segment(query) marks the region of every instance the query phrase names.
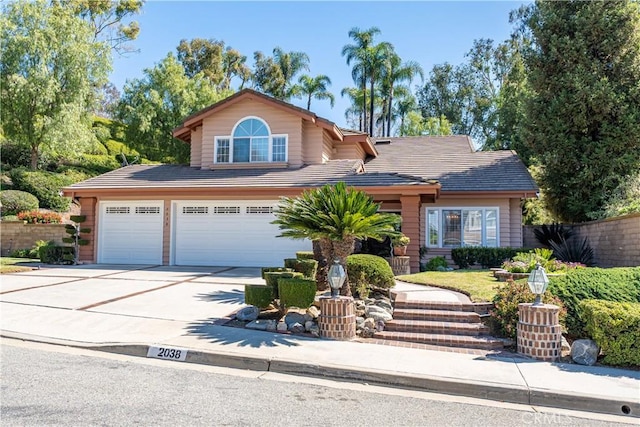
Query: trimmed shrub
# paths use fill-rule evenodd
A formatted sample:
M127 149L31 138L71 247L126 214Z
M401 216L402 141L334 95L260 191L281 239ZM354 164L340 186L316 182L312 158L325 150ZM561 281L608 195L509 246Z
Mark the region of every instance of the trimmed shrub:
M602 362L606 364L618 366L640 366L640 303L632 303L597 300L583 300L579 306L585 320L587 332L598 345L604 355Z
M568 271L565 275L550 278L549 291L561 299L567 310L567 319L566 324L569 335L576 338L589 336L585 329L586 324L581 315L579 305L582 300L595 299L618 302L640 302L640 266L632 268L611 268L607 269L595 268L581 268Z
M294 266L297 262L298 260L295 258L287 258L285 259L284 260L284 267L289 269L294 270Z
M280 303L281 307L285 309L292 307L307 308L313 304L316 293L316 283L314 279L288 278L280 277L278 280L278 288Z
M318 262L312 259L297 259L289 258L284 260L284 264L286 268L290 268L294 271L301 273L307 278L315 278L318 266Z
M5 190L0 192L0 216L13 215L17 215L19 212L35 210L39 209L39 203L37 197L27 192L16 190Z
M263 267L261 270L261 277L266 280L265 273L270 272L290 272L294 270L290 268L280 267Z
M267 308L272 302L274 298L273 295L273 288L269 286L257 285L245 285L245 289L244 293L245 299L245 303L248 304L253 305L262 309Z
M388 262L383 258L374 255L364 254L355 254L347 257L347 272L352 290L357 290L358 286L366 285L369 289L373 287L384 288L390 288L395 286L395 282L393 272Z
M273 289L273 295L275 299L279 298L278 287L278 279L283 278L303 278L302 274L297 272L281 271L271 271L264 273L264 277L267 284L269 286Z
M465 269L471 266L478 264L485 268L500 267L503 262L512 258L519 252L527 252L529 249L521 248L499 247L462 247L452 249L451 255L453 260L460 269Z
M430 259L425 265L426 271L437 271L440 269L445 269L449 266L446 260L443 256L437 256L435 257Z
M25 221L29 224L57 224L62 222L62 218L57 212L53 212L29 211L27 212L20 212L17 216L19 220Z
M307 260L315 260L313 251L299 251L297 252L296 253L296 258L300 260L306 259Z
M70 199L59 195L62 188L87 178L89 176L80 176L77 172L73 173L56 173L44 171L30 171L24 168L16 168L11 171L11 178L14 184L14 188L30 193L37 197L39 201L40 207L60 211L67 211L70 204Z
M493 333L499 336L516 340L518 319L518 304L523 303L533 303L536 297L530 290L526 281L509 281L499 287L497 292L493 299L494 307L490 312L489 325ZM546 304L553 304L560 307L560 323L564 324L566 313L560 300L548 291L542 296L542 301Z
M63 264L69 262L64 258L67 258L74 255L74 251L72 247L52 246L42 246L39 250L40 261L47 264Z

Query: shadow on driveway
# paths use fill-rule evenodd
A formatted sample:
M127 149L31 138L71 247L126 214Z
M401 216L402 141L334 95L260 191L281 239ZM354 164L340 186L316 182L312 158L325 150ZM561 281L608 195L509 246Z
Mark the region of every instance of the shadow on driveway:
M210 302L214 302L228 304L244 304L244 292L240 290L232 290L230 291L216 291L209 293L201 293L194 296L201 301Z

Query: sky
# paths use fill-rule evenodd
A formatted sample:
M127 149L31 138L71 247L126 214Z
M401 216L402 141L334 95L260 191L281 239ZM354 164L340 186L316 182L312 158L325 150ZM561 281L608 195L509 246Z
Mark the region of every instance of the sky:
M355 86L351 76L351 70L341 52L343 46L352 42L347 33L354 27L365 29L375 26L382 30L375 40L390 42L404 61L412 60L421 64L426 76L434 65L446 62L456 65L463 62L465 53L470 50L474 39L487 38L500 42L508 38L512 28L508 21L509 12L519 7L524 2L500 1L392 1L261 1L257 2L239 1L170 1L148 0L143 7L142 13L135 18L140 23L140 36L131 44L138 52L115 58L110 79L120 91L129 79L143 78L143 69L151 68L176 48L182 39L200 38L221 40L246 56L248 65L253 67L253 53L257 50L270 55L276 45L286 51L305 51L310 59L309 76L323 74L330 77L332 84L329 88L336 98L334 108L325 100L312 100L311 111L343 127L347 126L344 113L350 105L349 99L340 97L342 88ZM293 104L306 108L306 100L292 99Z

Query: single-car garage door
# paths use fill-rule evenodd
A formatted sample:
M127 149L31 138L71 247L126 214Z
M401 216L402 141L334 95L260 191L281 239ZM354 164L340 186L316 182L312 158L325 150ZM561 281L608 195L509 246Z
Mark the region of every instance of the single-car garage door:
M278 202L272 201L182 201L174 203L173 264L178 265L257 266L279 266L283 264L283 259L295 257L295 251L307 251L312 249L311 241L305 240L296 240L276 237L280 232L279 228L271 223L275 218L273 211Z
M109 264L162 264L163 232L163 201L143 201L139 202L123 201L100 202L98 253L98 262Z

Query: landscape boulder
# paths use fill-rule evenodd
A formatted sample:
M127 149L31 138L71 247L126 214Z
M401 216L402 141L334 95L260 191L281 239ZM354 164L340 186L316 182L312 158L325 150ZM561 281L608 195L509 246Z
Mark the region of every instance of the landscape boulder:
M599 349L597 345L594 341L587 339L581 339L573 342L571 349L571 357L574 362L578 364L590 366L594 365L596 363L599 353Z
M246 321L251 322L257 319L260 312L259 308L252 305L243 308L236 313L236 319L242 321Z

